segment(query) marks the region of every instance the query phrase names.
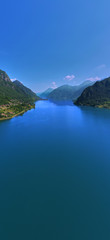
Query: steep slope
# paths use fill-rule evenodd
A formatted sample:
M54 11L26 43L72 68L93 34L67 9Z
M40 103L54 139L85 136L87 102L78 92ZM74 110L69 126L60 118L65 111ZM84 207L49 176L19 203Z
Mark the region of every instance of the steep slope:
M86 87L91 85L94 84L90 81L87 81L79 85L73 86L68 85L64 85L60 87L57 88L50 93L48 97L50 100L57 101L66 101L71 100L75 99L73 100L77 99Z
M13 117L14 116L24 112L34 107L34 102L40 99L39 98L39 97L29 89L19 82L20 81L11 82L10 78L8 76L4 71L0 70L0 120L3 119L8 119Z
M108 78L107 78L101 81L97 81L94 85L85 89L81 95L76 101L75 104L77 105L88 106L105 107L110 108L110 77Z
M7 103L11 100L17 100L25 102L33 102L39 99L39 97L37 97L35 93L34 93L29 89L24 86L19 81L11 82L10 78L8 76L4 71L0 70L0 106L1 104L5 104Z
M16 91L23 95L24 94L28 100L32 100L33 101L41 99L30 89L25 86L20 82L17 80L12 83L15 85Z
M4 71L0 70L0 105L3 104L4 104L8 103L11 99L16 98L16 92L13 84L6 73Z
M53 88L48 88L48 89L41 93L38 93L37 95L42 98L45 99L47 99L49 94L53 91Z

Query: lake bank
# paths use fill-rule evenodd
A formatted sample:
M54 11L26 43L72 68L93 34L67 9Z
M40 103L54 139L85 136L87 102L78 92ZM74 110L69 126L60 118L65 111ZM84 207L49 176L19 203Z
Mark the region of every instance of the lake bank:
M28 111L29 110L33 109L34 107L35 109L35 104L31 104L27 103L28 104L24 103L19 103L15 104L14 102L14 105L11 101L11 103L5 105L1 105L0 108L0 121L8 120L20 115Z
M89 240L98 239L107 239L110 234L109 218L110 214L110 160L110 144L109 140L110 132L110 111L106 109L102 109L87 107L79 107L72 105L57 105L48 101L38 101L35 108L16 118L6 121L0 122L0 190L1 194L0 201L0 235L3 240L12 239L10 240L38 239L59 240L76 239L80 240L85 239Z

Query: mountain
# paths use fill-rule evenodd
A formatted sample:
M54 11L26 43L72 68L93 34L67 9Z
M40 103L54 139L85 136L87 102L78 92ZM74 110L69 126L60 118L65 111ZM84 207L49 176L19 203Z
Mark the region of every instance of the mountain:
M66 101L71 100L75 99L74 100L78 98L86 87L91 85L94 83L90 81L86 81L82 83L82 84L74 86L66 85L61 86L55 89L48 95L48 99L55 101Z
M16 86L14 87L18 87L15 89L20 92L19 93L23 95L24 94L28 100L29 98L31 102L31 100L34 101L41 99L35 94L37 93L35 93L30 89L25 86L20 82L17 80L12 83Z
M75 104L78 105L84 106L88 106L103 107L110 108L110 77L108 78L107 78L101 81L97 81L93 86L89 87L86 88L81 95L76 101Z
M11 81L7 74L4 71L0 70L0 106L1 104L5 104L7 103L11 100L17 100L25 102L31 102L35 101L39 99L39 97L29 89L27 88L22 84L18 81L12 82Z
M17 114L17 115L21 112L25 111L32 108L34 106L34 102L40 99L37 95L28 88L18 81L12 82L9 77L4 71L0 70L0 120L2 117L6 118L10 118Z
M43 99L47 99L49 94L53 91L53 88L49 88L43 92L36 94Z

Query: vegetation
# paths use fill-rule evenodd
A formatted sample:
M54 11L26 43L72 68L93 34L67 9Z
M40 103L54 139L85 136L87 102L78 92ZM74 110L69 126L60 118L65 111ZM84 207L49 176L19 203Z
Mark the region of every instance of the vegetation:
M0 70L0 119L10 118L14 116L20 114L18 113L24 112L30 109L35 106L34 103L36 101L40 99L37 95L28 88L18 81L12 82L8 76L4 71Z
M87 106L99 107L102 108L102 107L106 108L110 108L110 77L108 78L107 78L101 81L97 81L94 85L85 89L81 95L76 101L75 103L76 105Z
M59 101L66 101L71 100L75 99L73 100L77 99L86 87L91 85L94 84L90 81L87 81L79 85L73 86L68 85L64 85L55 89L50 93L48 97L50 100Z
M53 88L49 88L43 92L39 93L38 92L38 96L42 98L43 99L48 99L49 94L53 91Z

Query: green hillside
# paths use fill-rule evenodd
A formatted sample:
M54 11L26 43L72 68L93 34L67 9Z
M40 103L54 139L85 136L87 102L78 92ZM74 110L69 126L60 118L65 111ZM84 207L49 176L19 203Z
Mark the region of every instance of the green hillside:
M48 99L49 94L53 91L53 88L49 88L43 92L36 94L43 99Z
M19 81L11 82L10 78L8 76L4 71L0 70L0 106L1 104L5 104L7 103L11 100L17 100L30 103L31 102L33 102L39 99L39 97L37 97L35 93L34 93L29 89L24 86Z
M21 112L25 111L34 107L34 102L40 99L37 95L18 81L12 82L8 76L4 71L0 70L0 118L10 118L17 114L17 115Z
M82 83L82 84L74 86L66 85L61 86L55 89L49 94L48 99L56 101L66 101L71 100L75 99L74 100L78 98L86 87L91 85L94 84L90 81L86 81Z
M85 89L81 95L76 101L75 104L77 105L86 106L90 106L101 107L110 108L110 77L108 78L107 78L101 81L97 81L94 85Z

